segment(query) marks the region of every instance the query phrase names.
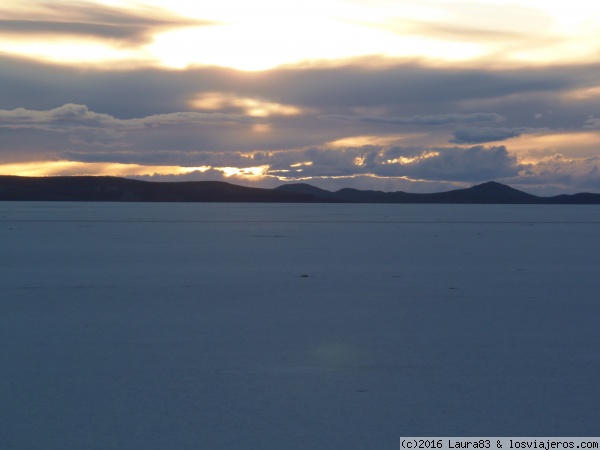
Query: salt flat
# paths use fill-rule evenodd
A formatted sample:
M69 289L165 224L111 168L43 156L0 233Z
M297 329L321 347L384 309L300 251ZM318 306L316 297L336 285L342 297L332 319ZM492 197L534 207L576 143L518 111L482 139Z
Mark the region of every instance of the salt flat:
M0 399L0 448L8 450L129 449L398 449L398 436L597 436L600 399L600 208L590 206L205 204L22 203L0 203Z

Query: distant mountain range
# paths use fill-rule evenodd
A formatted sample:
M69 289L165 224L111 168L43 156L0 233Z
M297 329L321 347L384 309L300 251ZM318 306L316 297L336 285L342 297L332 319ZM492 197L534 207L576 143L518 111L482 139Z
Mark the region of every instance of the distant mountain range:
M81 176L65 177L34 177L0 176L0 201L103 201L126 202L267 202L296 203L415 203L448 204L600 204L600 194L584 193L546 197L537 196L520 191L503 184L491 181L468 188L436 193L427 193L387 192L346 188L333 192L302 183L283 185L273 189L253 188L215 181L175 182L153 182L114 177Z

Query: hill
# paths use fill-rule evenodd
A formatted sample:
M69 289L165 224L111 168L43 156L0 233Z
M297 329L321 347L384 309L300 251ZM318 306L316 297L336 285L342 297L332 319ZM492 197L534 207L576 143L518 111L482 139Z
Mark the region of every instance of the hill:
M600 194L586 193L548 197L541 197L526 193L503 184L491 181L468 188L436 193L419 194L400 191L388 192L345 188L334 192L318 188L304 183L283 185L273 189L254 188L216 181L178 182L153 182L114 177L75 176L71 177L34 177L0 176L0 201L94 201L137 202L269 202L292 203L413 203L498 204L600 204Z
M435 203L442 204L446 203L453 204L600 204L600 194L582 193L571 195L562 195L551 197L541 197L526 193L497 182L491 181L466 188L437 193L419 194L400 191L394 192L387 192L368 190L359 190L346 188L333 192L316 188L306 184L287 184L274 189L291 193L308 192L324 200L336 200L341 202L360 203Z

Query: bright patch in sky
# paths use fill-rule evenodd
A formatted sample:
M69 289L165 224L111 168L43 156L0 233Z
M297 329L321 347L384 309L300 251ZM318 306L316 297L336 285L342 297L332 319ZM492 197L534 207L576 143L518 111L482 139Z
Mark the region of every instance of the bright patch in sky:
M207 110L219 110L230 107L239 108L247 115L257 117L267 117L273 115L295 115L299 114L303 111L295 106L269 102L254 98L242 98L228 95L224 93L214 92L208 92L200 95L191 102L191 106L196 109Z
M518 3L490 0L466 2L454 0L401 1L331 0L306 0L302 2L222 0L210 4L178 0L145 0L141 8L138 1L101 1L105 7L122 9L129 17L129 25L148 28L131 42L124 43L122 35L106 39L111 27L123 25L109 14L93 17L73 16L78 23L67 28L70 35L55 39L47 38L59 28L62 19L51 16L34 19L43 30L32 34L25 33L1 44L2 51L66 62L90 62L126 60L150 61L173 68L184 68L190 65L215 65L247 70L264 70L285 64L373 55L393 57L415 57L446 61L465 61L492 56L494 60L540 62L580 59L596 52L600 38L600 15L590 13L591 1L575 0L569 2L525 0ZM96 28L97 36L77 36L76 29L86 24ZM161 14L167 16L169 20L161 20ZM23 14L28 9L21 4ZM183 20L178 26L176 18Z
M103 163L85 163L73 161L37 161L22 163L0 164L0 173L21 176L29 176L33 177L66 175L70 176L91 175L103 176L102 175L127 177L128 176L151 175L154 173L169 174L184 174L194 170L201 171L209 169L201 167L189 168L184 168L177 166L153 166L133 164Z

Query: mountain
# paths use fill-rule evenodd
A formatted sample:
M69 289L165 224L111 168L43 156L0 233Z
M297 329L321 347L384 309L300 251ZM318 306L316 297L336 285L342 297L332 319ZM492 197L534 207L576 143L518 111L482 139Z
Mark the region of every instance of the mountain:
M525 204L540 203L540 197L520 191L509 186L496 182L492 181L477 185L470 188L454 190L442 193L428 194L429 197L437 202L446 203L483 203L506 204Z
M179 182L153 182L114 177L75 176L71 177L34 177L0 176L0 201L103 201L126 202L268 202L291 203L425 203L470 204L600 204L600 194L586 193L548 197L540 197L517 190L509 186L492 181L466 188L437 193L419 194L400 191L390 192L345 188L334 192L318 188L305 183L283 185L273 189L253 188L215 181Z
M419 194L400 191L394 192L387 192L367 190L359 190L347 188L332 192L316 188L310 191L306 184L290 184L281 186L275 189L291 193L298 192L310 192L322 199L337 200L342 202L363 203L436 203L475 204L600 204L600 194L583 193L571 195L561 195L553 197L541 197L526 193L500 183L491 181L468 188L437 193Z
M76 176L70 177L32 177L0 176L0 200L41 201L90 201L139 202L281 202L285 203L322 201L313 196L300 193L282 192L277 190L245 187L223 182L211 181L187 182L151 182L115 177Z

